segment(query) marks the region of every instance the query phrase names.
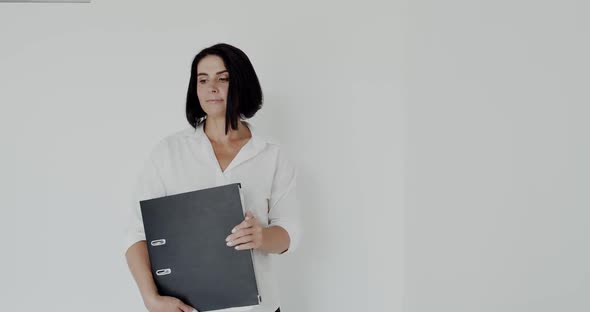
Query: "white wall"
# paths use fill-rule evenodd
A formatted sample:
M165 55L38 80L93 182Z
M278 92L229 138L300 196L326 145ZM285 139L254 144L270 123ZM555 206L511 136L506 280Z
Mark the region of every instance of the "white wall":
M404 117L401 89L403 29L403 7L384 3L373 3L244 1L227 3L187 1L94 1L90 4L0 4L0 98L2 118L1 236L4 240L0 260L4 273L0 281L0 311L144 311L141 299L129 273L121 251L130 193L141 162L155 143L164 136L185 127L184 104L191 60L200 49L220 41L235 44L249 55L259 75L265 94L265 107L253 121L261 131L282 141L299 167L305 234L302 249L292 256L277 257L284 311L387 311L401 308L403 232L403 177Z
M590 311L590 217L588 192L590 185L589 103L588 86L590 82L589 4L582 1L411 1L409 7L407 45L408 134L405 219L406 312L446 311L453 312Z
M95 1L91 4L0 4L0 135L3 143L0 155L0 236L4 242L0 251L0 310L93 311L144 311L120 250L131 188L142 159L160 138L187 125L183 113L190 62L197 51L219 41L242 47L255 65L265 92L265 107L253 121L261 131L281 141L299 166L306 240L297 254L277 258L284 311L586 311L590 309L589 199L586 193L589 188L588 95L588 3L569 1L375 1L358 3L245 1L230 3L138 1Z

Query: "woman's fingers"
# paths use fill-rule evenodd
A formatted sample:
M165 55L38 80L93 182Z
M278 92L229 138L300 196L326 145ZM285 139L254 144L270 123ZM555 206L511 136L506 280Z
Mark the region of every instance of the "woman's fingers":
M251 227L254 223L252 218L250 218L243 221L239 224L233 228L231 232L234 233L240 230L241 229L247 228Z
M234 248L237 250L256 249L260 247L262 243L262 233L260 228L254 228L252 234L241 237L233 241L228 242L228 246L235 246Z
M191 307L183 303L180 303L179 308L182 312L192 312L197 310Z
M192 311L196 309L194 309L190 306L186 304L181 300L177 298L171 297L175 299L176 299L177 307L180 311L185 312L194 312Z
M250 228L242 229L230 235L226 238L226 242L230 242L240 238L244 236L253 234L256 230L252 227Z
M245 215L245 220L238 225L232 229L232 233L226 238L226 242L227 246L233 247L238 250L252 249L257 248L260 244L260 234L262 229L260 225L252 213L253 212L247 211Z
M251 242L245 244L239 245L234 248L237 250L247 250L254 249L256 246L256 244L251 241Z
M250 227L256 224L256 220L252 212L248 211L247 211L245 215L245 220L233 228L231 232L234 233L241 229Z
M242 244L247 243L253 240L253 236L251 235L247 235L243 236L234 240L230 240L227 244L227 246L236 246Z

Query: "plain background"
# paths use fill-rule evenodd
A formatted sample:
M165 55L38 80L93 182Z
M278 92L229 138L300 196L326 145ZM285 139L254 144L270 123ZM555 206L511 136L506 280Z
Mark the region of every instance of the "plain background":
M408 142L405 183L405 273L406 311L416 312L437 311L467 312L566 311L590 311L590 187L589 92L590 78L589 3L581 1L409 1L406 74Z
M1 311L144 311L139 293L128 271L123 253L124 229L136 175L151 148L164 136L189 126L183 114L192 59L198 51L220 41L240 47L251 59L264 89L265 105L253 121L259 133L280 141L298 167L305 242L295 255L276 258L284 311L390 310L401 305L402 267L403 105L400 92L402 31L393 6L385 3L298 2L258 1L117 1L76 4L1 4L0 9L1 48L0 101L2 105L4 154L2 181L9 202L2 205L2 238L7 238L0 258L2 269L8 269L0 279Z
M284 311L586 311L590 309L589 228L589 146L587 136L589 55L587 4L571 1L369 1L346 3L335 1L278 3L271 1L210 2L206 1L95 1L90 4L0 4L0 110L2 136L0 218L1 252L0 311L42 309L48 311L145 311L123 257L123 241L132 186L142 161L159 138L188 126L183 114L191 59L201 48L224 41L244 49L255 66L265 92L265 106L253 120L259 131L281 142L300 169L299 183L304 221L304 243L296 254L277 258Z

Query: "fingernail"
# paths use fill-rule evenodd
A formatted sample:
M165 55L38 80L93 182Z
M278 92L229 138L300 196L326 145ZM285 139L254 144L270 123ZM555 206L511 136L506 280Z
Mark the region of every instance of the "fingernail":
M228 236L225 240L226 242L229 241L229 237Z
M246 217L245 220L249 220L250 218L251 217Z
M233 228L231 232L233 233L237 232L236 231L235 227L234 230Z
M239 246L236 246L235 249L238 250L240 249Z
M227 242L226 246L227 245L228 246L232 246L233 244L233 242Z

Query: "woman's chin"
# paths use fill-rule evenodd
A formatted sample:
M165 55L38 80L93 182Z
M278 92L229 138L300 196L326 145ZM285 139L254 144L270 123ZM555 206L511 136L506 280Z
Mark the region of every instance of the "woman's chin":
M212 109L208 110L205 110L208 119L225 119L225 114L226 114L225 110L221 110Z

